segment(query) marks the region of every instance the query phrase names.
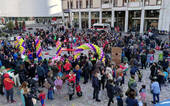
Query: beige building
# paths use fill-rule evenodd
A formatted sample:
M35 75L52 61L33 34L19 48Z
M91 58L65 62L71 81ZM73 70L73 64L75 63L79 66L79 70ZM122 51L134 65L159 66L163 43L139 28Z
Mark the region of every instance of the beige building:
M121 30L126 32L130 30L138 31L141 33L150 29L151 28L162 30L170 31L170 0L62 0L62 5L64 13L64 14L68 14L69 18L65 19L65 23L69 26L73 26L81 29L84 28L91 28L94 23L108 23L110 24L112 28L117 27L119 27Z

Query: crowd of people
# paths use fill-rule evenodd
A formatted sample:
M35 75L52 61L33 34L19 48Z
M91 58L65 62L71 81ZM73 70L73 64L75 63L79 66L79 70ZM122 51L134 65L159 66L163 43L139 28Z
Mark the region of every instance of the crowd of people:
M45 99L54 100L54 93L57 93L57 95L61 95L62 88L64 84L67 84L69 100L75 99L73 97L76 93L78 97L83 96L83 92L81 88L81 77L83 77L83 84L92 83L92 87L94 88L93 94L93 98L96 102L100 102L99 93L102 90L106 90L108 95L108 106L114 103L114 97L117 101L117 106L123 106L125 103L128 106L137 106L141 103L146 106L147 103L146 98L147 97L146 88L149 85L142 84L141 89L137 89L138 82L136 81L136 77L138 77L138 81L140 82L145 79L142 79L142 75L143 71L146 71L146 68L150 68L151 73L149 78L144 80L151 80L150 88L153 95L153 104L159 103L159 96L161 91L161 87L169 81L170 77L169 51L169 42L163 42L160 38L156 37L152 33L142 35L129 33L129 34L122 35L122 33L109 32L89 31L79 31L73 28L71 29L67 29L63 27L58 28L56 27L51 27L47 30L42 29L38 29L33 33L26 33L26 35L19 34L24 39L26 47L25 55L21 54L18 48L15 48L13 41L5 40L1 41L0 56L0 95L6 95L7 101L12 103L16 102L13 97L13 91L16 85L19 87L23 106L34 106L38 99L43 106L45 106ZM67 52L68 53L61 54L57 60L53 60L52 58L47 58L43 55L41 59L37 59L36 52L35 40L38 36L41 41L41 46L44 52L48 52L48 50L55 49L55 45L57 41L62 42L62 48L72 49L85 43L90 43L95 44L102 48L105 54L105 58L106 58L104 62L98 60L98 54L94 53L90 51L86 54L82 52L79 59L74 59L72 50ZM121 63L117 64L111 60L111 51L112 47L119 47L122 49L121 58ZM126 75L129 75L128 87L127 91L123 91L121 87L124 85ZM154 56L155 52L159 52L159 57L157 62ZM140 102L136 98L137 96L141 96ZM11 72L7 71L9 68L14 70ZM123 98L124 96L128 96L124 102ZM47 89L47 91L43 89Z

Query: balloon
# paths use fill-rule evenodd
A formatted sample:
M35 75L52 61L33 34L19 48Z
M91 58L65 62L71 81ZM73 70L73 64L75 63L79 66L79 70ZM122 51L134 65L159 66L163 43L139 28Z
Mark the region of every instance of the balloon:
M41 43L39 39L37 37L36 41L35 45L36 43L36 53L38 58L42 56L42 52Z
M57 41L56 46L57 49L56 50L57 57L61 52L62 46L61 48L62 44L60 41Z
M23 54L24 56L25 52L25 44L23 38L21 36L17 36L16 39L16 41L14 43L16 48L20 48L19 49L22 55Z
M84 44L78 47L77 48L74 52L74 59L77 59L80 55L80 53L84 50L92 50L96 53L98 54L98 59L101 61L105 61L104 53L102 49L100 49L97 45L91 44Z

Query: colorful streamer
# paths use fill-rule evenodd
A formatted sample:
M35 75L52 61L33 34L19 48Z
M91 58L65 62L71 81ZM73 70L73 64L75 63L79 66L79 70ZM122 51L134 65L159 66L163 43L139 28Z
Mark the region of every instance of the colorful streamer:
M42 52L41 43L39 39L37 37L36 42L36 53L38 58L42 56Z

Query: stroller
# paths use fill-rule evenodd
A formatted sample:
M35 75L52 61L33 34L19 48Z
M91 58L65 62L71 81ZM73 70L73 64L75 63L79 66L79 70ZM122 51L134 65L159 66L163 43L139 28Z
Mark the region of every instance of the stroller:
M76 87L77 96L80 97L82 96L82 93L81 88L79 84L77 84Z

